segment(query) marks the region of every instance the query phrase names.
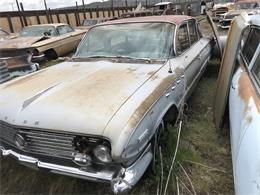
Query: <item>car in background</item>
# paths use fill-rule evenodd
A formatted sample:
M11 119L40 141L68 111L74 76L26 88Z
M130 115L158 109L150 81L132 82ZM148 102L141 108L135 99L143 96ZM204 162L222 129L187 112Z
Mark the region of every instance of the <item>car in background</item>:
M38 61L43 58L46 59L51 60L69 53L76 49L78 44L84 35L86 30L73 29L72 27L67 24L59 23L54 24L45 24L29 26L25 27L20 31L19 35L15 38L1 42L0 47L0 51L4 52L8 50L14 51L18 49L31 50L33 54L32 61ZM11 57L10 55L5 57Z
M260 14L260 2L257 0L242 0L244 1L239 1L235 3L235 9L233 10L231 10L221 16L220 17L219 24L218 26L223 29L228 29L230 26L231 22L234 18L235 17L239 15L243 12L247 12L248 15L251 15Z
M126 12L122 13L120 17L123 18L140 17L148 16L161 15L183 15L182 10L179 9L175 7L174 6L172 2L162 2L155 4L152 8L148 9L142 7L141 2L135 10L130 12Z
M52 172L94 181L109 182L114 193L123 192L133 187L140 179L150 164L155 162L155 157L158 157L158 148L161 143L160 136L170 123L174 125L183 107L184 103L191 93L204 71L211 56L212 46L212 39L202 37L198 24L195 18L187 16L153 16L149 17L130 18L111 21L93 26L84 37L71 61L61 63L24 77L0 85L0 150L3 156L13 156L19 161L35 168L48 170Z
M213 6L212 13L211 18L212 16L213 21L219 21L222 15L226 13L230 10L232 10L234 7L234 3L230 1L224 0L216 0L218 1L214 0L215 4Z
M217 127L223 127L225 120L229 116L230 131L231 147L233 167L235 191L237 195L247 194L256 195L260 194L260 171L259 167L260 163L260 99L260 19L259 15L249 15L244 13L235 18L232 23L230 29L218 79L215 106L214 106L216 122Z
M78 29L87 30L93 26L97 24L105 22L111 20L111 18L93 18L91 19L85 19L82 21L81 26L76 27L75 29Z

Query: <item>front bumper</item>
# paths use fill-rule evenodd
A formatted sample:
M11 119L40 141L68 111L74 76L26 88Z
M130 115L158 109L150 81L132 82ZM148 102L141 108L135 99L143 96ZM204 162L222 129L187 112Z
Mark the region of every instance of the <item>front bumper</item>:
M149 165L152 159L151 145L149 145L139 158L129 167L125 168L121 167L119 174L113 171L105 170L92 172L86 171L84 169L73 167L60 165L52 163L44 162L36 158L21 154L15 151L10 149L6 149L2 146L0 146L1 156L13 156L21 163L31 167L31 168L44 169L54 173L70 176L93 181L110 182L113 193L120 193L130 189L139 181L142 176Z

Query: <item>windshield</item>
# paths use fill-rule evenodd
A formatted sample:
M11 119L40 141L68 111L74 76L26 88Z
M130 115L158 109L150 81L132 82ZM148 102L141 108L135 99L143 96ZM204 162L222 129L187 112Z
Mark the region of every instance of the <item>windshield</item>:
M247 2L241 3L243 2L239 3L236 4L236 9L254 9L259 8L260 4L259 6L259 3L255 2L249 2L251 3Z
M74 57L92 57L96 56L111 57L126 57L140 59L146 58L149 59L160 59L158 60L166 59L173 56L173 43L175 26L173 24L165 23L129 23L125 24L120 24L100 26L92 28L87 34L81 43Z
M54 27L52 26L29 26L31 27L26 27L22 29L22 31L18 34L23 37L30 36L34 37L39 36L56 36L57 34L57 33Z
M83 26L92 26L97 24L98 22L99 21L94 19L92 20L84 20L83 22Z

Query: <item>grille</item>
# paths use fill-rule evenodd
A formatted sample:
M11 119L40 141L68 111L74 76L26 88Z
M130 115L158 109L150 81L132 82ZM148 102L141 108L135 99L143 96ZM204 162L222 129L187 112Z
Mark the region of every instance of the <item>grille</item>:
M6 141L10 144L14 146L15 146L15 135L18 133L23 136L26 142L26 147L25 145L24 151L51 156L66 158L71 159L72 157L72 153L77 152L75 148L73 143L74 139L77 136L62 133L50 132L35 130L21 129L17 128L13 128L8 125L0 124L0 133L1 139L2 139Z
M0 64L0 84L11 79L11 77L8 70L7 65L5 61L1 61Z

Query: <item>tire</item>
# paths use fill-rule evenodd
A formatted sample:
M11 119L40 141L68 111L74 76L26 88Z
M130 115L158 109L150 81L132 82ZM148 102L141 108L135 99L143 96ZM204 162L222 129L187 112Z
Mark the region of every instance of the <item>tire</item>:
M45 57L48 61L57 59L58 57L56 52L52 49L48 50L45 52Z

